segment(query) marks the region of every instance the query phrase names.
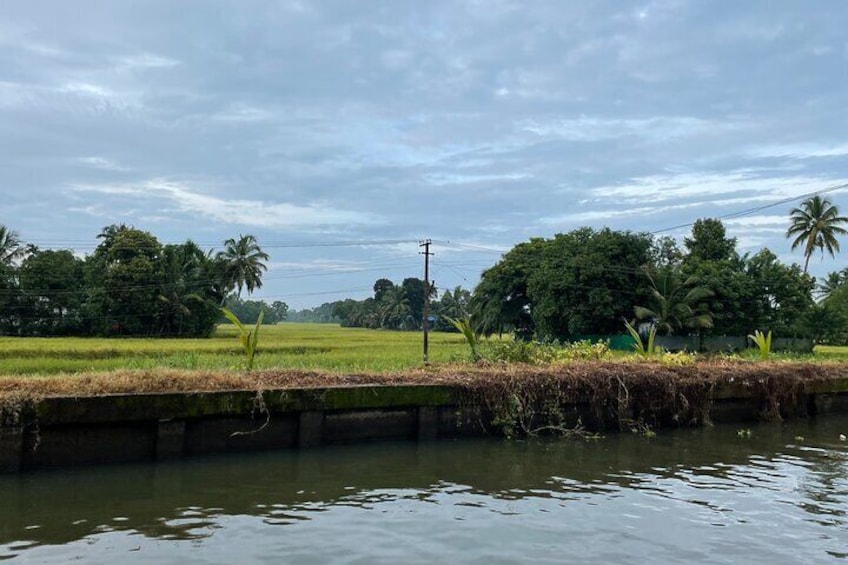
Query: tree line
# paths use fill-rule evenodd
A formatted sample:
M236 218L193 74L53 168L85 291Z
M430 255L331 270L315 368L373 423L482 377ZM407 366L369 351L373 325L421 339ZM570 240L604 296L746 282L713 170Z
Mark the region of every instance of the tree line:
M80 258L70 250L50 250L24 244L15 232L0 224L0 333L7 335L55 336L59 335L150 336L208 336L220 319L220 307L229 301L238 304L243 289L250 293L260 287L269 257L260 247L254 236L244 235L226 240L221 251L205 251L190 240L180 244L163 244L151 233L122 224L106 226L97 237L100 241L93 253Z
M728 238L722 221L704 218L695 222L682 250L673 238L606 229L583 228L548 239L535 238L514 247L495 265L484 272L469 304L472 323L484 334L511 332L526 339L565 340L621 333L625 321L641 322L641 327L654 326L660 334L747 335L758 329L786 337L808 337L824 343L848 343L848 269L830 275L821 286L806 271L811 256L817 251L832 254L840 249L836 236L847 232L840 225L848 222L827 199L816 196L791 212L787 237L794 238L793 248L804 246L805 266L784 265L769 248L753 254L739 255L736 238Z
M337 322L344 326L414 331L422 327L425 289L429 286L431 328L452 331L448 318L467 318L483 334L510 332L524 339L563 340L621 333L625 320L656 328L660 334L746 335L758 329L786 337L809 337L825 343L848 343L848 269L830 274L819 286L806 270L815 252L835 254L848 221L827 198L813 196L791 211L787 237L792 239L792 249L803 247L805 266L783 264L771 250L739 255L736 238L729 238L720 220L698 219L681 248L673 238L608 229L583 228L549 238L533 238L516 246L484 272L473 293L460 287L438 292L436 286L410 276L398 284L383 277L373 284L373 295L363 300L342 300L291 313L285 303L242 300L240 294L260 287L268 258L251 235L225 240L223 251L204 251L193 242L163 245L150 233L123 225L106 226L98 236L100 242L92 254L80 258L69 250L44 250L22 243L16 233L0 225L0 333L7 335L121 335L208 336L221 319L219 307L226 305L247 323L252 323L264 309L266 322L291 321Z
M374 329L403 330L420 330L423 323L423 308L425 288L423 279L410 277L397 284L386 278L380 278L373 284L373 296L362 300L348 299L326 303L314 308L291 312L287 319L293 322L337 323L345 327L360 327ZM439 331L456 331L454 327L447 321L445 317L460 318L468 316L468 307L472 292L459 286L439 292L435 285L430 284L430 328Z

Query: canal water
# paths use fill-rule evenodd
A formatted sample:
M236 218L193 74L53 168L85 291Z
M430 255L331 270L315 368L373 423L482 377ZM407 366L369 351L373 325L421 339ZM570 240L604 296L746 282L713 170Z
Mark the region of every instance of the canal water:
M0 558L23 563L432 563L766 563L770 564L848 562L848 444L838 436L848 433L848 417L839 416L777 425L760 425L744 430L738 426L696 430L660 431L653 439L624 433L597 440L467 440L424 443L375 444L188 460L181 462L67 470L0 477Z

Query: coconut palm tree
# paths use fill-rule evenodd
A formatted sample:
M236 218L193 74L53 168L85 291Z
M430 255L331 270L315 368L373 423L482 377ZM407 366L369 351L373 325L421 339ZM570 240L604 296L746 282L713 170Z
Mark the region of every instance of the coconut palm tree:
M829 273L822 283L818 284L818 297L820 301L827 299L829 297L840 288L848 281L848 269L845 269L840 272L833 272Z
M224 242L224 250L218 253L217 258L223 262L224 268L224 276L230 289L237 289L237 297L241 295L242 289L246 288L249 294L263 285L261 279L263 272L267 271L267 266L262 262L269 260L269 255L262 251L253 235L240 235L238 239L229 239Z
M157 298L160 304L160 333L166 335L183 335L186 331L194 332L202 325L197 322L203 309L209 310L208 301L204 294L208 293L209 285L205 278L204 269L208 261L205 252L190 240L183 244L177 245L166 245L163 250L162 261L164 272L164 280ZM217 304L211 304L217 317ZM196 327L188 328L193 320Z
M832 257L840 248L836 235L848 235L848 231L840 225L848 223L848 218L839 216L838 208L828 199L817 195L806 200L802 203L800 208L794 208L790 213L791 224L786 233L787 238L795 237L792 243L793 250L803 244L805 257L804 272L807 273L810 257L816 248L820 249L823 257L825 249Z
M23 257L25 250L16 231L8 229L5 225L0 225L0 266L8 266L14 261Z
M379 309L382 327L386 328L395 329L401 327L408 322L412 312L409 299L402 287L393 287L385 292L380 303Z
M459 320L468 317L468 305L471 295L470 291L464 289L459 285L452 290L446 290L438 304L438 312L440 315Z
M637 319L652 319L656 325L659 333L671 335L676 331L684 328L699 329L712 327L712 318L710 314L696 313L696 309L699 303L713 294L711 290L697 285L697 278L693 276L683 281L675 270L671 268L664 268L652 275L646 268L645 272L651 284L651 298L653 303L650 307L636 306L634 309Z

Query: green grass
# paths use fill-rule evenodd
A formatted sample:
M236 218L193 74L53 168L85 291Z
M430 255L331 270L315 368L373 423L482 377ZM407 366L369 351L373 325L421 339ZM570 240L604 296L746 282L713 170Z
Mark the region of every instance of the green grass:
M848 361L848 346L833 346L817 345L814 350L814 358L821 360L840 361Z
M150 369L159 368L223 370L243 368L244 358L236 328L223 324L209 339L85 338L0 338L0 375L75 373L109 371L124 369ZM422 337L420 332L400 332L341 327L330 324L303 324L285 323L261 328L254 370L282 368L353 372L359 371L384 372L422 366ZM430 360L436 363L463 360L468 357L468 348L461 334L433 332L430 336Z

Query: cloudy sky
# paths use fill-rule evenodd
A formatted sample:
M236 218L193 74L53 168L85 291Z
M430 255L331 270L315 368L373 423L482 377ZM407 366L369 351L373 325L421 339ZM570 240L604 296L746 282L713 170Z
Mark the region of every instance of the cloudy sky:
M481 271L517 242L589 225L653 232L706 217L723 216L848 182L848 3L841 0L801 1L520 1L502 0L206 2L56 1L0 2L0 221L40 246L91 251L102 226L122 221L153 232L165 243L193 239L211 247L241 233L255 234L273 258L259 297L283 300L298 308L349 296L364 297L375 278L423 276L417 239L434 239L433 276L438 287L473 286ZM726 221L744 252L768 246L786 261L801 261L784 237L790 203ZM848 266L848 249L835 259L810 263L817 275ZM848 213L848 192L836 190L829 196Z

